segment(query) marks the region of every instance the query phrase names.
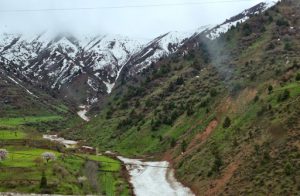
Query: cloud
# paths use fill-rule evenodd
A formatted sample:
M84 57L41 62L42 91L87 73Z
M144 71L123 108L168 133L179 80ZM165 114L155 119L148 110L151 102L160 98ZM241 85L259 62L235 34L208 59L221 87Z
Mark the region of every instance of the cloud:
M189 31L208 24L217 24L222 22L226 19L260 2L259 0L213 0L211 1L205 0L124 0L32 0L0 0L0 30L5 31L17 31L23 33L35 33L45 30L68 31L80 34L107 34L105 33L127 35L133 37L152 38L168 31ZM186 4L188 5L175 5L171 6L168 4ZM96 8L82 10L77 8ZM5 12L4 10L9 11L18 10L15 12ZM49 11L36 11L47 9ZM139 7L129 7L131 6L141 6ZM24 11L26 10L36 10L34 11ZM156 6L147 6L149 5L158 5ZM124 8L115 8L120 6ZM74 10L67 10L74 8Z

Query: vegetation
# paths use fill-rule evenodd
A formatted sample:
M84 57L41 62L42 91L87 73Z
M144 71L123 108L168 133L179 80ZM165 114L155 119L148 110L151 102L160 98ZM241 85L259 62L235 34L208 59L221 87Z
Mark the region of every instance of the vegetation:
M201 35L185 44L174 56L162 59L131 79L122 79L121 84L107 99L101 107L101 111L97 111L97 116L88 123L63 130L63 134L69 138L83 139L101 151L111 150L125 155L153 155L171 159L181 181L190 186L199 194L212 195L297 195L299 191L299 128L300 94L299 71L300 41L297 30L290 28L300 26L299 4L296 0L283 1L266 12L252 16L246 23L239 24L215 40L210 40ZM0 146L8 151L8 158L1 161L0 191L41 192L63 194L77 194L100 193L111 195L125 195L130 193L128 186L120 174L121 166L119 162L108 157L75 153L59 147L47 148L32 146L17 145L18 141L26 141L31 131L47 131L59 127L66 128L58 123L64 115L58 112L43 111L43 115L18 116L10 110L10 118L3 117L0 121L2 134ZM57 159L48 162L40 158L41 154L46 152L53 153ZM26 179L22 187L18 181L20 177ZM14 175L21 172L22 176ZM111 171L107 173L97 171Z
M217 191L225 195L293 195L299 192L296 179L299 174L299 165L296 160L300 157L297 145L299 124L299 107L300 85L298 81L300 41L296 31L292 27L299 26L300 21L294 17L299 15L297 8L297 1L283 1L265 13L252 16L246 23L239 24L217 39L213 41L201 36L189 42L173 57L162 59L157 63L152 65L142 73L134 78L128 79L124 85L118 88L108 97L109 107L103 106L103 110L85 128L84 135L80 129L74 129L68 132L69 136L84 137L92 144L102 150L112 150L127 155L136 155L153 154L163 156L167 153L173 161L179 178L199 193L203 194L215 189L209 186L214 183L225 182ZM143 89L137 91L129 89ZM135 106L133 113L131 106Z

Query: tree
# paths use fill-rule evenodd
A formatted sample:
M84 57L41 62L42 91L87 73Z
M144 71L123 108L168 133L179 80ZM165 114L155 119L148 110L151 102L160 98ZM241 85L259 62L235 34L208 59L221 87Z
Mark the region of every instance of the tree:
M5 149L0 149L0 161L2 161L6 159L8 155L8 151Z
M42 175L40 183L40 188L47 188L47 179L44 171L42 174Z
M274 86L270 85L268 87L268 92L270 95L273 91L273 87Z
M79 178L78 176L78 183L79 183L81 187L83 187L83 183L88 179L84 176L80 176Z
M218 93L216 89L214 88L210 90L210 95L211 97L215 97Z
M249 24L247 23L245 23L242 29L244 36L248 36L252 34L252 30Z
M172 148L176 146L176 140L173 138L172 137L170 144L170 145Z
M254 99L254 103L255 102L259 101L259 96L257 94Z
M296 81L300 81L300 73L297 73L296 77Z
M49 161L53 161L56 160L56 157L54 153L50 152L45 152L42 154L42 158L47 161L47 164Z
M181 151L184 152L186 151L187 145L186 141L184 139L181 144Z
M286 163L286 164L284 168L285 174L287 175L291 175L293 170L293 168L290 162Z
M226 117L223 123L223 128L225 128L225 129L230 127L231 123L231 121L229 117Z
M285 20L282 18L281 18L277 20L276 23L277 26L284 26L288 27L289 26L289 22Z
M284 46L284 49L288 51L291 51L292 50L292 46L290 42L286 42Z
M214 163L212 169L214 172L219 172L220 170L221 165L222 167L223 162L219 154L217 153L215 154L214 155L214 159L215 157Z
M278 102L286 101L285 100L289 99L290 95L290 94L289 90L285 89L284 92L278 95L278 100L277 98Z

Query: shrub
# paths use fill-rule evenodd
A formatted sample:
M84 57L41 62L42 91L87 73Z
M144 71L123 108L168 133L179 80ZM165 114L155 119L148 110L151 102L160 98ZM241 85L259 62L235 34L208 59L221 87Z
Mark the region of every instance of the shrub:
M264 26L260 29L260 33L261 31L262 33L266 31L266 28Z
M199 70L203 69L202 68L202 66L200 62L196 59L191 65L194 69Z
M40 188L47 188L47 179L45 175L45 171L44 173L43 171L40 183Z
M292 173L293 168L290 162L288 162L285 166L284 170L286 175L291 175Z
M273 22L273 18L274 17L270 16L268 18L269 23Z
M247 23L245 23L242 29L243 34L244 36L248 36L251 35L252 31L252 30L249 24Z
M270 85L268 87L268 92L270 95L273 91L273 87L274 86Z
M259 101L259 96L257 94L254 99L254 103L255 102Z
M290 42L286 42L284 48L285 50L290 51L292 50L292 46Z
M282 19L278 19L276 22L276 25L279 26L284 26L288 27L289 25L288 21L284 20L286 19L280 18Z
M278 100L277 98L278 102L282 102L288 99L289 99L290 95L290 93L287 89L285 90L284 91L284 92L278 95Z
M275 47L275 44L272 42L268 44L266 48L266 50L271 50L275 49L276 45Z
M210 90L210 95L211 97L215 97L217 94L218 93L216 89L214 89L214 88Z
M170 144L170 145L172 148L176 146L176 142L174 138L172 138Z
M187 143L184 139L181 144L181 151L184 152L186 151L187 145Z
M175 82L176 85L183 85L184 84L184 80L181 76L177 78Z
M151 130L154 131L158 130L159 126L161 125L161 121L160 120L152 119L151 122Z
M300 81L300 73L297 73L295 80L296 78L296 81Z
M226 117L223 123L223 128L225 128L225 129L230 127L231 125L231 121L229 117Z
M215 154L214 157L215 155L214 165L213 163L212 171L215 172L219 172L220 171L220 167L221 167L223 163L221 158L219 154Z
M192 103L188 103L187 106L186 110L187 112L187 116L190 116L194 114L193 104Z

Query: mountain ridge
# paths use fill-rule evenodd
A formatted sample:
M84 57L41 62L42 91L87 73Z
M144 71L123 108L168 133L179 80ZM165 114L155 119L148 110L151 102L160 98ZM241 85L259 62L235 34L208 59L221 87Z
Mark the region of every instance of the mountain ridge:
M46 90L57 97L69 100L77 105L91 105L102 99L106 96L111 93L116 83L126 77L130 77L138 73L162 59L173 54L189 40L202 34L206 34L208 38L215 39L231 27L255 14L263 11L275 3L261 3L226 21L221 25L214 26L210 25L204 26L192 31L185 33L175 31L164 34L148 42L146 40L140 41L125 36L115 35L82 36L80 38L69 33L61 33L45 32L32 36L28 36L20 34L10 34L4 33L0 42L0 63L8 70L12 69L13 73L18 73L25 82ZM14 66L7 66L10 64Z

